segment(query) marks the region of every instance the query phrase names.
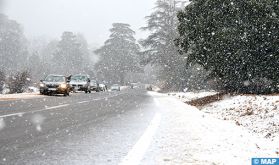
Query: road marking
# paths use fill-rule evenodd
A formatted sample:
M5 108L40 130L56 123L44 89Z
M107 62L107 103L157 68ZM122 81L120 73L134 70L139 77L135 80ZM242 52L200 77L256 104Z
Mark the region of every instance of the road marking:
M69 104L65 104L61 105L55 106L45 108L45 110L55 109L63 107L69 106ZM44 110L44 109L43 108L43 110Z
M13 116L21 116L25 114L32 113L34 113L44 111L55 109L56 109L69 106L71 104L64 104L62 105L54 106L45 108L45 109L36 110L27 112L22 112L10 114L0 116L0 118L3 118ZM99 100L106 99L114 97L121 95L123 94L116 94L118 95L114 95L103 98L93 99L95 101ZM77 102L80 104L88 102L91 102L89 101L80 101L82 102Z
M55 109L61 108L64 107L69 106L69 104L65 104L56 106L50 107L48 107L44 109L31 111L27 112L22 112L10 114L0 116L0 118L2 118L14 116L23 116L24 114L33 113L44 111Z
M82 101L80 102L77 103L80 104L91 102L89 101Z
M129 152L124 158L119 165L131 165L131 164L135 165L139 164L148 148L152 140L154 135L160 124L161 118L161 114L157 113L156 114L153 119L150 123L148 127L145 132Z
M26 113L15 113L13 114L4 115L0 116L0 118L3 118L13 116L21 116Z

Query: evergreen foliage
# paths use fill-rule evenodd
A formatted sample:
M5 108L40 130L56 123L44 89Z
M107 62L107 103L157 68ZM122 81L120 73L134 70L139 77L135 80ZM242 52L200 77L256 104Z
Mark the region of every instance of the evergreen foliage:
M276 90L276 86L279 76L279 37L278 1L264 0L260 1L256 0L247 0L243 1L235 0L193 0L184 10L178 13L179 27L178 25L179 36L177 40L177 47L178 45L182 53L188 53L188 64L196 63L202 66L207 70L211 72L210 78L218 80L221 89L232 91L255 93L271 92Z
M10 90L10 93L22 93L28 86L30 82L30 72L28 71L24 71L22 72L18 72L13 76L10 77L8 81L8 85Z
M114 23L112 28L110 30L111 33L109 39L105 41L104 45L100 48L95 51L96 54L100 56L100 60L97 64L95 68L96 68L99 79L105 80L111 83L119 83L123 84L125 79L126 74L130 72L139 72L141 69L139 63L139 51L140 49L138 44L136 44L136 39L134 38L135 32L131 29L129 24L121 23Z
M174 0L157 0L156 5L154 12L150 15L146 17L147 21L147 26L142 28L142 30L147 30L152 33L145 39L141 41L141 45L145 48L142 59L144 64L150 63L157 66L161 68L158 76L161 83L162 83L161 88L166 89L176 88L181 88L185 85L186 69L185 65L186 59L178 53L177 49L175 46L174 41L178 35L176 28L178 24L176 16L177 12L180 10L184 3L180 1Z

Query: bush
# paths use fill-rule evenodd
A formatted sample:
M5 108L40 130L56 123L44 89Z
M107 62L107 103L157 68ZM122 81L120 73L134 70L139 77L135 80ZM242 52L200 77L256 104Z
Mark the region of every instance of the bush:
M30 82L30 73L28 71L24 71L22 72L18 72L14 75L9 78L8 83L10 89L10 93L21 93L23 92L25 88L27 88Z

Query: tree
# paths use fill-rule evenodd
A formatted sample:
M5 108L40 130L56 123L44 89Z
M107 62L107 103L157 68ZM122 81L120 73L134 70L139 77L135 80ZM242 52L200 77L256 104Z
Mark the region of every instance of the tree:
M85 61L91 60L85 58L86 56L84 48L85 49L89 49L85 47L83 47L82 43L78 40L77 36L72 32L64 32L62 35L61 39L58 44L55 53L54 51L52 62L53 62L55 67L54 70L59 73L64 74L71 74L79 72L79 73L84 72L85 64L86 66Z
M24 61L26 61L27 55L28 54L26 44L26 40L23 34L23 32L19 24L15 21L8 19L8 17L3 14L0 13L0 65L0 69L1 69L8 72L18 70L23 68L26 64Z
M5 83L5 81L6 77L5 72L0 70L0 94L3 90L3 86Z
M177 49L175 46L174 40L179 36L176 29L178 24L177 17L176 18L177 13L185 3L180 1L174 0L157 0L155 10L151 15L146 17L147 21L147 26L142 28L143 30L147 30L152 33L145 39L141 41L141 45L145 48L145 52L143 54L143 60L146 64L150 63L161 67L159 77L160 81L164 82L164 88L168 89L173 88L182 88L185 82L185 78L186 66L185 68L186 59L178 53Z
M279 75L279 39L278 1L264 0L263 1L251 0L240 1L236 0L217 0L213 1L203 0L193 0L185 9L178 14L179 24L178 28L179 36L177 43L182 53L188 53L188 63L196 63L201 65L207 70L211 72L210 77L220 80L219 82L222 89L232 91L253 92L263 92L266 89L258 90L266 84L272 84L274 87L278 81ZM271 83L258 83L259 80ZM273 90L269 85L267 88Z
M111 34L108 40L106 40L103 46L95 51L96 54L100 56L100 60L96 66L100 79L104 79L112 83L119 83L123 84L125 77L128 72L137 72L140 70L139 61L139 47L136 43L136 39L134 38L135 32L131 29L129 24L119 23L114 23L112 28L110 30Z
M30 70L30 75L32 75L33 81L38 82L41 78L42 80L43 75L41 74L43 74L45 70L43 69L45 69L41 59L38 53L36 52L34 52L28 59L28 67Z
M10 76L9 81L8 79L8 84L10 91L10 93L22 93L27 86L28 88L28 86L30 82L30 72L26 71L22 71L24 72L17 72L14 76Z

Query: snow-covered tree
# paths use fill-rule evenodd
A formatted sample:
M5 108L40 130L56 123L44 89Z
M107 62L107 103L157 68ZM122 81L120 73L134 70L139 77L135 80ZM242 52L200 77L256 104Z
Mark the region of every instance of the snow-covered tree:
M180 1L174 0L157 0L156 5L152 14L146 17L147 21L147 26L142 28L144 30L150 31L151 33L147 38L141 41L141 45L145 48L145 52L143 52L143 61L146 63L151 63L161 68L159 76L160 80L165 85L163 85L166 89L183 87L185 82L184 78L186 70L185 64L187 59L179 54L175 45L174 41L178 36L177 28L178 22L177 17L177 13L185 3Z
M243 1L235 0L194 0L187 6L184 11L179 12L178 16L179 20L179 37L176 44L181 48L181 52L188 54L188 63L198 63L211 73L211 78L219 79L222 89L234 91L253 92L263 92L267 89L272 91L278 82L279 74L279 28L278 1L265 0L261 1L255 0L247 0ZM257 90L268 84L266 89Z
M42 62L41 58L38 53L39 52L33 52L33 54L27 59L28 61L28 68L30 71L30 75L31 73L34 82L38 82L39 80L43 78L43 73L45 72L45 68ZM51 67L50 65L49 67Z
M0 13L0 65L0 69L9 72L21 69L26 65L26 60L28 53L27 51L26 40L21 27L16 21L8 19L8 17L3 14Z
M8 80L8 84L10 91L10 93L21 93L27 88L30 83L30 72L28 71L19 71L14 74L10 75L9 79Z
M54 67L54 72L62 74L71 74L80 73L84 72L84 68L86 67L86 61L91 60L84 57L88 56L84 53L89 49L85 47L88 45L82 45L82 44L78 39L77 35L76 35L72 32L64 32L62 35L61 39L58 44L56 50L52 56L52 63Z
M121 23L114 23L112 28L110 30L111 33L109 39L105 41L104 45L100 48L95 51L96 54L100 56L100 61L97 63L96 68L99 79L102 79L110 82L111 83L119 83L123 84L125 79L126 74L129 72L136 72L140 70L139 61L139 49L140 49L138 44L136 44L136 39L134 38L135 32L131 29L129 24Z

